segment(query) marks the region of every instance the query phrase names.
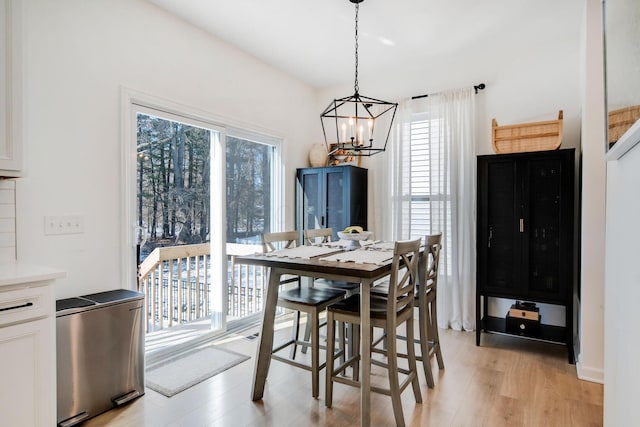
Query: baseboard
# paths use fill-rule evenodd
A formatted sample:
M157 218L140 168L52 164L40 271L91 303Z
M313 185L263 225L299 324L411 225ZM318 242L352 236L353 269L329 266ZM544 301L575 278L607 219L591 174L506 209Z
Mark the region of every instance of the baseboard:
M577 375L579 379L597 383L604 384L604 370L602 369L584 366L579 360L576 364Z

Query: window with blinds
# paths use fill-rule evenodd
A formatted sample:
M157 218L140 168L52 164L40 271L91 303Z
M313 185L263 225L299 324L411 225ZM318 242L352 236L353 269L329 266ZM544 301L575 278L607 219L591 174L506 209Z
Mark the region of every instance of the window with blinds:
M443 252L445 256L451 246L451 202L447 163L447 152L445 148L445 137L441 119L425 112L412 114L411 126L410 149L405 164L409 164L408 176L403 177L406 209L403 209L403 228L412 239L443 231Z

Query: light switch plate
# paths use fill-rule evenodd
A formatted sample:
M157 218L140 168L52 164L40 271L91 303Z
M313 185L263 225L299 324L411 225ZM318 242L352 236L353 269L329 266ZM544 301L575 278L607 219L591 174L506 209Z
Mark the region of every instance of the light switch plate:
M45 216L44 221L44 225L45 235L79 234L84 232L84 220L82 215L65 215L63 216Z

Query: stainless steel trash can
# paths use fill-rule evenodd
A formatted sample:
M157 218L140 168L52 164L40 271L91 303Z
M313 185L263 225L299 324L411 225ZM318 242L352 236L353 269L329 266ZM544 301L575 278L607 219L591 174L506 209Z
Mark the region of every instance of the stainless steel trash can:
M144 394L144 294L132 291L120 289L56 301L57 363L57 421L59 426L66 427L72 426L113 408L124 404Z

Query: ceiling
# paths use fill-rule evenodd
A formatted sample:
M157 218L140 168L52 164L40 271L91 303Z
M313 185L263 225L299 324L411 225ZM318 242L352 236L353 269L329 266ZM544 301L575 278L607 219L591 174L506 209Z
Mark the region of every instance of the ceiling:
M433 64L435 59L448 55L473 54L477 60L491 61L493 57L504 57L522 52L530 43L551 42L578 30L584 0L367 0L360 4L359 21L359 75L382 74L394 68L411 66L419 62L423 64ZM306 83L320 89L353 82L355 62L355 5L345 0L147 0L193 25Z

